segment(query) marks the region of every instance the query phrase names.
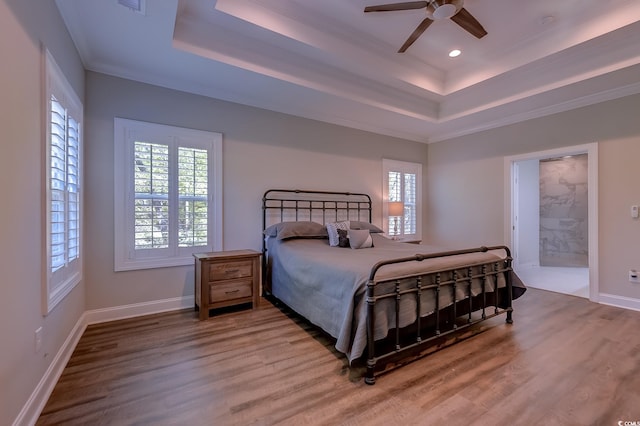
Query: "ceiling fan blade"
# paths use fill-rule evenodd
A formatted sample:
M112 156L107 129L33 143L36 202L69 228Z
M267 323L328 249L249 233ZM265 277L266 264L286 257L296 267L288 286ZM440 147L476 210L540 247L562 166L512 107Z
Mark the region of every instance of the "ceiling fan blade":
M409 37L398 51L398 53L402 53L406 51L422 34L434 21L428 18L425 18Z
M478 38L484 37L487 33L486 31L478 21L463 7L455 15L450 18L453 21L468 32Z
M410 10L417 9L426 8L429 2L427 1L411 1L413 2L408 2L389 4L365 7L364 12L382 12L387 11Z

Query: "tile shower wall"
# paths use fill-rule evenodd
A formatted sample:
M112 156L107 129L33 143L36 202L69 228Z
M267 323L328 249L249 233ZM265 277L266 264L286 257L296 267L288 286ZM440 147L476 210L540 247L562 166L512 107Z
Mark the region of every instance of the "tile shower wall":
M587 153L570 157L540 161L540 266L588 267L588 222Z

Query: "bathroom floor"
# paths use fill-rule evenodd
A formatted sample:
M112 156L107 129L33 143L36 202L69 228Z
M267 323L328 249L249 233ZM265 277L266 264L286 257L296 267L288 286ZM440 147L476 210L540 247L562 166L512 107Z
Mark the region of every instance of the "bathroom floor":
M532 267L521 267L516 269L516 272L526 286L585 298L589 298L589 269L576 267L543 267L536 266Z

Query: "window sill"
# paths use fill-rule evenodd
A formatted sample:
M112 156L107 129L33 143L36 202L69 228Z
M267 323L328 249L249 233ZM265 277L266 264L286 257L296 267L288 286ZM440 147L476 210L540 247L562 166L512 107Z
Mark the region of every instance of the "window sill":
M114 269L115 272L119 272L135 270L150 269L169 267L184 266L193 264L193 255L188 255L190 256L182 257L155 259L129 260L121 260L116 262Z

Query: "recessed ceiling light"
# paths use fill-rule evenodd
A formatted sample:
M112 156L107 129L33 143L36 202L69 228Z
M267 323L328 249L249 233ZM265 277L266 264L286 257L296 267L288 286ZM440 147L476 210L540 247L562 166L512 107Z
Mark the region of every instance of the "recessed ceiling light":
M448 53L449 57L454 58L458 56L462 53L459 49L455 49L451 51L450 50L449 55Z

